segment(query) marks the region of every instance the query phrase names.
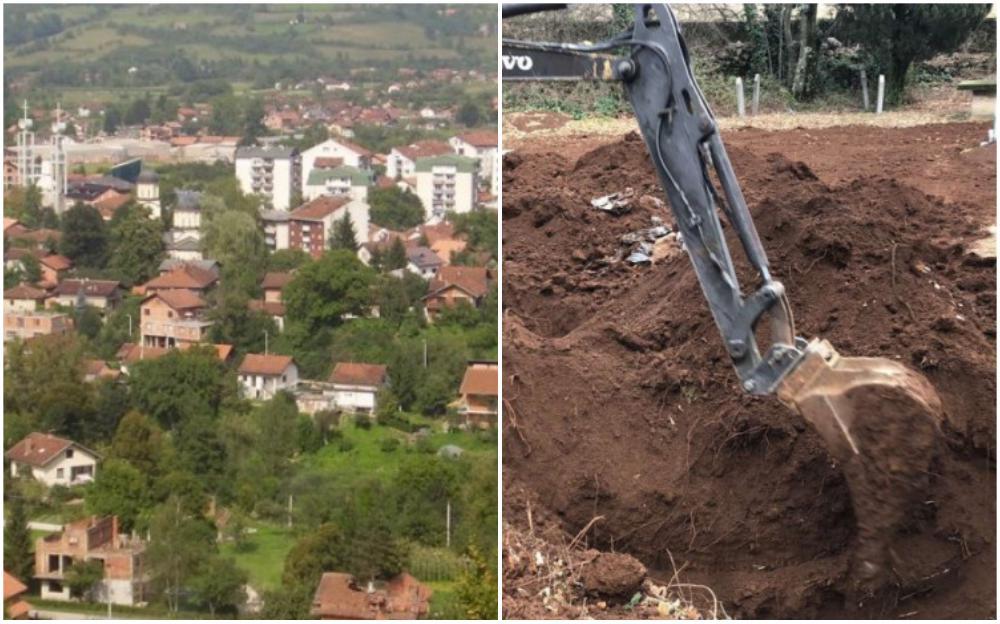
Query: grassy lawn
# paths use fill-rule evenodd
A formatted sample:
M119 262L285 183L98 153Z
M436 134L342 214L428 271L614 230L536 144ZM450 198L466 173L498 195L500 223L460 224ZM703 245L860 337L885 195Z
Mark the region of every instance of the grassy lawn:
M117 619L210 619L210 615L206 612L180 611L175 614L169 613L163 606L131 607L112 605L112 618ZM68 602L42 599L38 596L28 595L27 599L30 604L37 609L70 613L82 613L100 615L107 615L107 604L96 603Z
M406 434L392 427L376 426L366 429L351 425L341 427L343 438L351 443L351 448L345 452L335 440L316 453L303 458L302 465L303 470L317 470L334 473L346 479L373 475L386 482L394 476L403 460L408 454L418 452L406 442ZM442 432L438 431L431 434L428 438L434 451L447 444L459 446L467 452L476 454L496 451L496 444L481 439L472 433L462 431ZM390 438L398 440L400 445L391 451L383 450L383 443Z
M234 558L238 567L247 572L250 578L250 584L259 591L271 589L277 589L280 585L285 557L294 544L295 539L285 527L276 524L260 523L250 523L258 532L246 536L250 547L242 552L236 550L233 544L225 543L220 548L222 554Z
M430 612L429 617L433 619L462 619L462 615L458 613L456 590L457 582L453 581L435 581L424 583L432 589L432 595L430 601Z

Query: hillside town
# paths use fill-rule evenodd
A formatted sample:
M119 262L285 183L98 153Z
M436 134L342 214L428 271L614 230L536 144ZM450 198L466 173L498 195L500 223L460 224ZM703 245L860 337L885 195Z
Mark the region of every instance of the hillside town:
M240 112L238 124L220 128L230 98L138 98L139 113L121 116L107 102L41 109L22 99L16 122L6 129L4 155L4 276L5 616L41 618L114 612L154 617L236 617L355 619L460 617L496 607L497 276L499 163L494 72L445 67L398 70L377 90L364 72L274 85L261 96L231 96ZM436 108L400 104L403 93L468 82L492 83L492 97Z

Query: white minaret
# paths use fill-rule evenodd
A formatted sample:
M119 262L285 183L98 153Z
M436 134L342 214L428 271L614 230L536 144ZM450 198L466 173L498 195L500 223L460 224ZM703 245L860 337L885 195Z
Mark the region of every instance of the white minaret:
M64 141L64 134L67 124L61 120L61 103L57 103L56 117L51 127L52 131L52 144L53 148L52 159L52 174L53 186L52 190L53 206L56 214L62 215L65 210L65 198L68 186L68 164Z
M136 188L136 198L139 204L146 207L150 210L150 217L154 219L161 219L161 207L159 189L159 179L157 174L153 171L144 167L141 171L137 179Z
M34 154L35 136L31 129L34 123L28 116L28 102L26 99L23 104L23 117L18 122L19 131L17 137L18 153L17 157L18 175L18 186L27 187L37 182L37 176L35 171Z

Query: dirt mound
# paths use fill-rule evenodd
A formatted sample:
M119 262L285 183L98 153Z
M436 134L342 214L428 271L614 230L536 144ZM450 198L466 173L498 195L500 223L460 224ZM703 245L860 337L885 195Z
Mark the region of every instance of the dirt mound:
M748 397L740 390L686 255L672 256L645 267L619 261L622 235L650 226L653 216L672 222L669 212L638 201L630 212L617 217L591 208L589 199L631 187L638 195L662 195L640 138L633 135L570 162L558 154L509 154L504 164L505 464L508 476L536 492L571 534L603 515L590 531L591 545L632 554L652 569L669 570L671 555L687 576L714 587L730 612L745 617L802 617L897 616L917 611L920 617L985 617L995 613L995 342L996 266L966 254L965 245L980 236L982 206L942 202L878 172L829 187L806 166L776 154L758 155L741 148L729 150L775 274L787 289L800 335L826 337L843 355L892 357L922 372L933 383L944 404L943 438L920 498L893 512L891 590L858 605L849 568L860 538L843 467L835 464L812 429L773 399ZM734 238L729 238L743 284L752 283Z

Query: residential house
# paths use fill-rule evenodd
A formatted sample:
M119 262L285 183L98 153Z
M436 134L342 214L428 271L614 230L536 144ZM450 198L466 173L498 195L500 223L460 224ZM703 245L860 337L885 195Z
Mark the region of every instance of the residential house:
M495 426L497 422L498 406L498 364L494 361L470 361L463 378L460 388L460 398L458 402L458 412L466 417L466 425L484 428Z
M235 173L243 193L261 195L272 209L286 211L291 208L292 199L301 188L302 182L302 160L297 148L273 147L237 147L235 158Z
M10 464L10 473L12 477L29 476L48 486L62 485L66 486L77 485L91 481L95 476L99 457L95 452L72 441L46 433L32 432L4 453Z
M463 213L471 212L475 208L478 195L478 169L479 163L477 159L456 155L419 158L416 163L416 178L417 194L420 198L425 212L425 221L435 221L443 219L448 212Z
M171 348L146 346L141 343L124 343L115 355L122 373L129 374L129 367L137 362L156 359L171 352ZM232 345L218 343L214 344L204 343L179 343L176 348L181 351L196 347L206 347L210 346L214 348L221 363L228 363L232 357L233 349Z
M288 212L276 210L265 210L260 213L261 222L263 227L265 243L268 248L271 252L287 249L289 248L289 222L290 216Z
M415 246L407 249L407 269L429 281L437 276L444 263L438 255L432 250L426 247L420 246Z
M50 534L36 539L35 556L35 578L40 582L40 595L41 599L68 601L72 599L69 588L65 581L67 572L75 562L100 561L103 565L103 577L92 590L91 599L97 603L109 603L126 606L134 606L147 601L148 579L145 562L146 543L140 538L120 534L117 516L96 517L91 516L65 525L62 532Z
M453 153L454 151L451 145L442 141L426 140L399 147L395 147L391 149L386 162L386 177L392 180L399 178L408 178L416 175L416 162L419 158L440 156Z
M278 392L282 390L294 390L298 383L298 369L292 357L279 355L255 354L247 354L240 365L238 371L239 380L243 388L243 395L248 398L260 400L269 400Z
M347 165L367 172L371 171L372 151L341 138L335 139L331 138L311 147L302 152L302 179L308 181L312 172L316 168L318 159L340 159L339 165ZM306 189L303 185L303 196Z
M176 266L167 272L153 278L139 287L143 294L150 294L174 290L190 291L200 296L205 295L219 281L217 272L207 269L195 262L188 262Z
M320 257L329 246L329 241L334 230L334 223L348 214L353 225L358 243L366 242L366 234L369 228L369 207L367 203L347 197L337 197L321 196L307 202L291 213L289 221L289 248L302 250L316 257Z
M4 342L17 339L26 340L47 335L61 335L71 332L74 326L68 314L45 311L27 312L4 312Z
M120 282L111 280L67 279L62 281L57 285L47 303L48 306L58 305L70 308L81 304L96 308L104 313L114 310L121 304L123 289Z
M263 298L249 301L248 305L251 310L264 312L272 318L280 331L284 331L285 307L282 301L282 290L293 278L292 273L270 272L265 274L261 287L263 291Z
M304 188L303 198L308 201L321 196L346 197L357 200L366 201L368 196L368 189L371 184L370 174L357 168L345 165L332 168L323 168L315 167L309 175Z
M16 577L5 570L3 579L4 601L4 613L5 619L16 620L24 620L30 618L30 613L33 608L28 602L22 600L22 596L27 592L27 586Z
M446 220L435 224L424 224L416 228L416 235L418 240L422 237L426 239L428 246L447 264L451 264L452 254L463 252L467 247L467 241L455 235L455 226Z
M39 258L39 261L42 277L40 284L48 286L54 286L60 282L67 271L73 267L72 261L64 256L57 254L50 254Z
M494 196L498 193L500 168L498 145L498 135L496 130L483 130L465 133L452 137L449 141L456 154L476 158L479 162L479 178Z
M463 301L474 307L479 307L489 292L491 277L490 271L482 267L444 266L439 271L436 278L432 280L427 294L423 299L425 303L425 312L429 321L433 321L443 309L456 305Z
M205 317L206 303L194 290L178 289L157 290L147 296L140 305L140 324L142 344L146 347L156 347L171 348L190 343L204 342L213 323Z
M377 408L377 394L387 383L387 370L385 365L347 362L338 362L329 378L332 393L336 407L346 411L373 414Z
M48 296L48 292L24 283L22 283L4 291L4 312L32 312L42 309Z
M121 374L121 370L111 367L104 360L90 359L83 360L84 370L84 382L92 382L102 380L117 380Z
M326 571L322 576L313 598L310 614L311 618L329 620L355 620L392 619L415 620L426 616L429 611L429 601L433 591L405 571L387 582L370 582L365 586L360 586L350 574Z

